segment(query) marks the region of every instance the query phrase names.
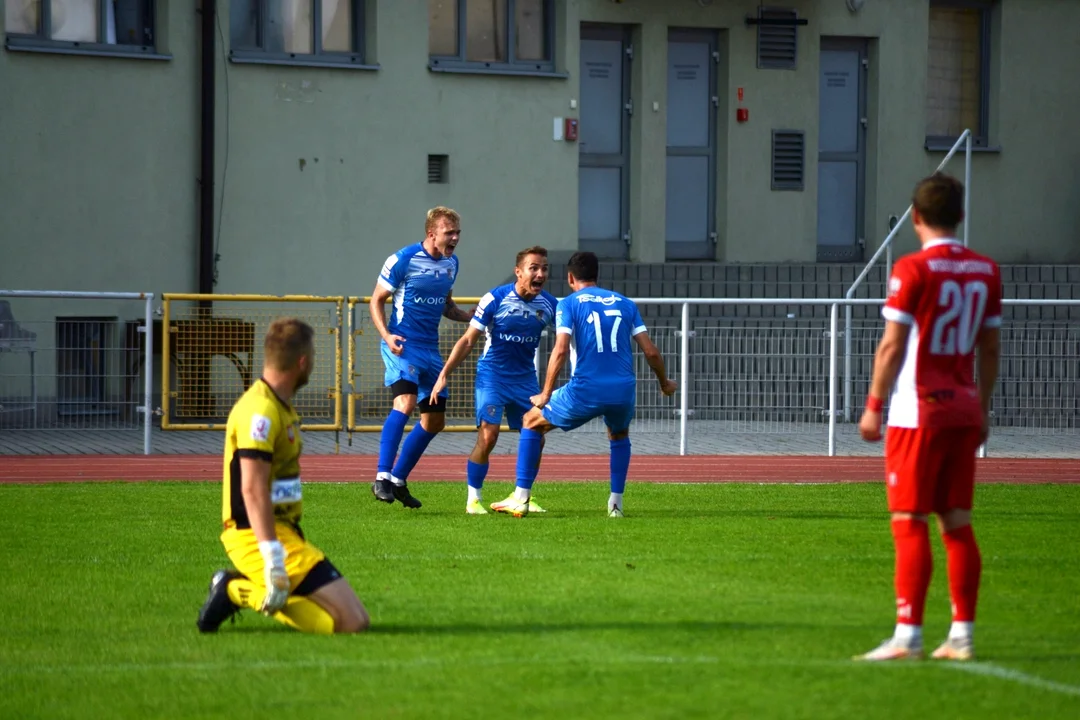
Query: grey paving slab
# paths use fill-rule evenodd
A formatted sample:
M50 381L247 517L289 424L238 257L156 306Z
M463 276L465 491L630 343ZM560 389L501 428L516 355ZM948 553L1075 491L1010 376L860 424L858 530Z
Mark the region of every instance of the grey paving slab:
M827 455L828 449L827 428L821 425L728 423L702 420L688 424L687 453L693 455ZM49 429L45 430L0 430L0 455L55 455L142 454L143 448L142 430L103 430ZM988 456L1026 458L1080 458L1080 430L1039 433L1000 429L992 433L988 446ZM222 431L163 431L155 429L152 434L152 454L216 454L223 451ZM379 433L309 432L305 434L305 452L312 454L378 454ZM607 454L608 441L601 425L595 423L570 433L556 431L549 435L545 450L547 454ZM677 424L666 422L662 424L639 423L631 432L634 453L651 455L679 455L680 441ZM837 427L836 448L837 456L873 456L883 454L883 445L862 442L854 424ZM432 442L426 454L457 456L469 454L475 441L475 432L444 432ZM505 433L494 454L509 455L516 454L517 434Z

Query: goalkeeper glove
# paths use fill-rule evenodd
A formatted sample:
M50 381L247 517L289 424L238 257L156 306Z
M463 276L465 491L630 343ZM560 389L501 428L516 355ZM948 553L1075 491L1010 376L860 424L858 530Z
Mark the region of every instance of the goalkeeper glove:
M285 549L279 540L259 542L259 546L264 562L264 575L266 587L266 596L259 611L267 615L273 615L284 607L290 588L290 583L285 567Z

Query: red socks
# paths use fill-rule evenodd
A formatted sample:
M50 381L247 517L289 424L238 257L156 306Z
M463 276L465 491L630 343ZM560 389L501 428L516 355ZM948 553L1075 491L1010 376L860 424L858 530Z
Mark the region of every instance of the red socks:
M932 558L928 528L926 521L910 519L899 520L893 519L892 524L896 555L895 576L895 586L897 602L897 624L922 626L924 607L932 571ZM950 552L950 571L952 565Z
M953 617L953 622L974 622L977 598L981 574L981 555L970 524L944 534Z

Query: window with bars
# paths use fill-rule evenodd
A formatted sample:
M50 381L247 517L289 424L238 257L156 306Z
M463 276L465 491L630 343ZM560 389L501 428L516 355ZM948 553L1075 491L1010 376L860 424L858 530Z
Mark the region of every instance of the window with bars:
M504 73L554 74L553 46L554 42L554 12L552 0L429 0L429 67L433 70Z
M164 57L156 53L154 38L155 6L153 0L8 0L4 3L5 45L9 50L130 56L145 56Z
M988 143L990 40L990 18L992 3L975 0L932 0L929 10L929 32L927 61L926 146L949 148L966 128L971 130L973 145L985 147Z
M282 64L335 65L369 68L364 58L365 0L230 0L229 9L230 43L230 58L235 62Z

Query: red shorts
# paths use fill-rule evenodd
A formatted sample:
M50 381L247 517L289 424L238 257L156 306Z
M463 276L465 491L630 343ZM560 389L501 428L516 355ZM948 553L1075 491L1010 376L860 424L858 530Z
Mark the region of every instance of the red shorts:
M920 514L940 513L953 509L971 510L973 499L976 455L980 442L980 428L968 426L927 429L887 427L885 461L889 512L904 512Z

